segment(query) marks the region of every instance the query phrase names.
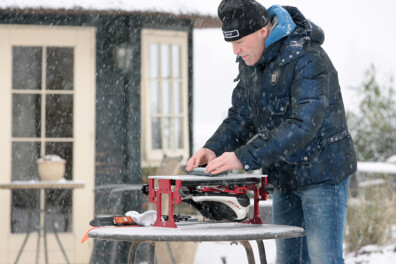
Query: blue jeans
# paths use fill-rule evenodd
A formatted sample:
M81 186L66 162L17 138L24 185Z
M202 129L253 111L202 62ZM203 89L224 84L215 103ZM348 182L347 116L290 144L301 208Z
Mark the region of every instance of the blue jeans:
M336 185L327 183L319 184L305 187L286 195L276 189L272 195L273 203L273 218L274 224L290 225L302 227L306 230L306 236L301 238L283 239L276 240L277 256L277 263L281 264L308 263L317 264L344 263L343 254L343 241L345 221L346 217L349 182L349 177Z

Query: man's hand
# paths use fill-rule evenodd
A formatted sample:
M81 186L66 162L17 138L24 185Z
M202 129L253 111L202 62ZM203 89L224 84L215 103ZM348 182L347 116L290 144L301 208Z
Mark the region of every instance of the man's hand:
M190 171L195 168L196 168L201 165L205 164L209 164L210 162L216 158L216 154L211 150L206 148L202 148L196 152L188 161L185 169L188 171Z
M210 162L208 164L205 172L210 173L214 175L222 172L226 170L238 169L242 169L242 164L237 157L234 152L226 152L219 156L220 157L214 159Z

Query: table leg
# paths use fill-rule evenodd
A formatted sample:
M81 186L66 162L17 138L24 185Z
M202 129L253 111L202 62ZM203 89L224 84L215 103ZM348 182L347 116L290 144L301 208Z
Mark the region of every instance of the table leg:
M171 247L170 242L166 242L166 244L168 251L169 254L172 262L172 264L176 264L176 261L174 256L173 251Z
M17 264L22 253L28 239L32 230L32 221L33 215L32 217L33 213L32 210L30 210L29 215L29 223L27 233L24 240L22 245L18 253L17 257L15 261L15 264Z
M140 242L132 242L132 243L129 250L128 257L128 264L134 264L136 253L138 246L142 243Z
M28 239L30 235L31 231L30 229L29 229L26 235L22 245L18 253L17 257L15 261L15 264L17 264L22 253Z
M134 264L135 262L136 253L137 249L142 242L132 242L132 243L129 250L128 257L128 264ZM154 264L155 260L155 243L153 242L148 242L148 264Z
M59 246L62 252L67 263L67 264L71 264L70 263L67 256L65 251L62 245L57 232L57 227L55 226L55 222L54 224L54 234L58 243Z
M45 258L45 262L46 264L50 263L48 261L48 255L47 240L47 232L45 227L46 225L46 221L44 221L43 230L44 228L44 248Z
M40 263L39 262L40 245L40 243L41 231L42 233L41 229L40 231L41 227L38 231L37 245L36 250L36 264Z
M120 241L113 241L112 244L110 256L110 259L109 264L115 264L116 262L117 253L117 249L120 243Z
M40 189L40 226L38 232L38 237L36 251L36 262L37 264L39 263L40 247L40 237L43 236L44 238L44 232L45 227L44 223L45 219L45 189ZM45 253L46 255L46 252Z
M248 263L251 264L255 264L255 261L253 251L251 246L249 242L250 241L240 241L240 242L244 247L245 248L248 259Z
M40 227L39 236L42 235L44 240L44 251L45 263L48 264L48 253L47 240L46 221L46 217L45 198L45 189L41 189L40 192Z
M155 243L153 242L149 242L148 245L148 264L154 264L155 256Z
M263 241L261 240L256 240L258 246L260 261L261 264L267 264L266 257L266 255Z

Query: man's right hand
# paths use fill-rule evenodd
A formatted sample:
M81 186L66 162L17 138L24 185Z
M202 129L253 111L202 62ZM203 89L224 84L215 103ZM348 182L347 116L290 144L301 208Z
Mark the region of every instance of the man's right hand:
M201 165L210 163L210 162L216 158L216 154L211 150L206 148L202 148L196 152L188 161L185 169L188 171L190 171L195 168L199 167Z

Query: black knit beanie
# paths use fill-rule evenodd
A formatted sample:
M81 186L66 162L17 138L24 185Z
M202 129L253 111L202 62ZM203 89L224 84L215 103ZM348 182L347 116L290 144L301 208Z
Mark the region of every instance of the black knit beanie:
M218 16L222 22L222 28L225 41L232 41L240 39L248 35L257 31L265 26L269 22L270 18L266 8L262 5L254 0L222 0L218 8Z

